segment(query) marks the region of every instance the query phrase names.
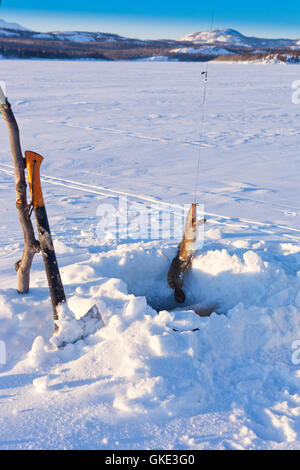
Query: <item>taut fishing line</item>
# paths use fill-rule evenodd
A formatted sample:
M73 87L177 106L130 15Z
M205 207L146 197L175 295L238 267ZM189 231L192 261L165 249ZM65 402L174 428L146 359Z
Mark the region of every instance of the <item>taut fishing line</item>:
M202 71L201 75L203 75L204 79L203 96L201 110L202 108L200 127L200 132L199 136L200 138L198 154L196 174L195 191L195 203L198 204L198 196L199 174L200 170L201 152L201 145L203 137L204 132L205 114L205 108L207 92L208 78L208 65L209 61L206 62L206 67L205 71ZM212 0L212 11L211 16L210 35L210 39L209 44L213 43L212 42L212 36L215 19L216 0Z

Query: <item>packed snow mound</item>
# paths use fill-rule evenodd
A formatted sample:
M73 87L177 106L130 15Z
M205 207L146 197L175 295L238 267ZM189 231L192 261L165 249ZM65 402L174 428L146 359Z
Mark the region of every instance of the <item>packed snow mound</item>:
M187 277L185 285L189 302L202 305L208 302L216 304L215 312L208 318L199 317L188 305L170 309L172 293L167 285L166 274L176 247L159 248L156 242L147 243L125 244L92 256L90 260L65 267L62 271L66 287L74 287L74 293L60 314L60 334L71 341L64 348L56 349L56 335L52 336L53 323L48 300L36 301L32 295L30 310L21 300L11 302L12 294L2 291L0 297L0 331L5 335L10 353L2 378L23 374L34 402L42 395L44 405L50 406L55 393L56 405L63 398L64 384L81 384L81 406L85 407L92 398L93 406L102 407L103 420L113 412L116 416L135 416L136 421L158 415L175 419L186 413L195 415L220 405L237 420L242 408L248 410L248 417L244 417L245 433L244 439L237 439L241 448L250 448L263 437L284 444L297 437L297 411L285 422L276 424L277 414L269 410L287 401L300 403L299 375L291 363L292 345L296 337L300 338L300 274L285 272L285 258L299 256L299 250L292 244L283 244L282 250L273 255L263 244L245 248L232 246L220 249L215 247L197 254L192 270ZM72 344L73 337L79 337L75 317L80 318L90 305L95 303L99 307L104 322L86 338ZM158 301L162 304L157 311L150 304ZM252 398L254 392L259 399L253 409ZM195 442L191 441L186 447L195 448Z
M300 254L287 245L285 254L272 256L263 243L259 248L213 248L197 254L191 271L186 278L187 304L181 307L175 304L166 280L169 263L176 251L176 247L168 246L160 249L156 242L120 245L115 249L92 255L89 261L71 265L62 269L63 281L68 288L74 287L74 294L69 297L68 306L61 312L60 329L65 338L78 337L75 317L79 319L92 304L97 304L104 321L95 332L83 340L59 350L55 348L56 336L50 337L53 326L48 301L36 301L32 297L30 310L20 301L10 302L12 294L1 292L0 300L1 310L0 317L1 331L7 338L10 354L7 369L16 374L22 370L32 376L33 388L40 392L56 390L59 382L68 378L67 371L53 381L53 368L68 366L79 380L87 380L93 363L92 375L100 388L102 379L109 375L118 386L111 391L110 406L119 412L142 414L161 411L175 415L181 410L199 410L220 399L229 406L233 402L245 405L254 387L260 391L262 401L272 400L286 389L294 394L297 380L290 363L291 344L300 333L300 320L298 302L300 287L300 277L284 271L284 256L295 257ZM215 304L215 311L210 318L199 317L189 305Z

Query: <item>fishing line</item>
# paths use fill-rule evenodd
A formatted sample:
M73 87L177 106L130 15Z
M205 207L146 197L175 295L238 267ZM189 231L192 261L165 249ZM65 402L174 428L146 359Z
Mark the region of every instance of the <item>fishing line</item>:
M205 108L207 92L208 78L208 65L209 61L207 59L205 71L200 74L204 76L203 96L201 109L202 109L200 125L200 134L199 132L200 143L198 151L197 167L196 171L195 194L195 203L198 204L198 197L199 175L200 171L201 151L201 144L203 137L204 132L205 114ZM210 34L210 39L209 44L213 43L212 42L212 36L215 19L216 0L212 0L212 11L211 15Z

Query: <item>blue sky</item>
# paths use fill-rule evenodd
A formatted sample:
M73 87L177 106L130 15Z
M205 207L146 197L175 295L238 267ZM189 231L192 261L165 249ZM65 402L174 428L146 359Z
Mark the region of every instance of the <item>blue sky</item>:
M113 32L132 37L149 38L177 38L188 33L205 29L209 29L213 0L149 0L145 1L125 0L2 0L0 11L0 18L10 21L18 22L26 27L41 31L54 30L79 30ZM216 0L216 15L214 27L229 27L240 30L243 34L269 37L300 37L300 2L295 0L247 0Z

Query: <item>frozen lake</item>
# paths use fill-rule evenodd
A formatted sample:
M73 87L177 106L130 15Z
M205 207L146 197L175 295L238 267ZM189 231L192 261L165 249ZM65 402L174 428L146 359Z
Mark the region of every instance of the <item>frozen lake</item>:
M7 344L8 361L0 372L0 448L169 448L185 449L208 448L300 448L300 371L292 358L294 341L300 340L300 204L299 180L300 106L292 103L292 83L300 79L300 69L296 65L210 64L203 140L199 140L204 64L167 62L8 61L0 60L0 79L6 82L7 94L20 127L23 150L33 150L44 156L42 175L46 204L70 308L78 316L96 301L107 325L87 339L57 352L49 341L53 326L49 296L40 255L34 261L31 293L27 296L15 295L16 276L13 267L22 252L22 236L16 215L13 173L6 126L2 120L0 127L0 339ZM204 301L219 306L210 319L196 317L193 313L165 312L158 315L147 303L171 309L171 293L166 281L169 263L176 252L176 243L170 240L112 239L103 240L98 238L99 206L110 203L115 207L121 195L146 211L157 200L167 212L194 201L197 161L200 148L199 202L203 204L207 221L203 248L197 253L192 270L187 277L188 305Z

